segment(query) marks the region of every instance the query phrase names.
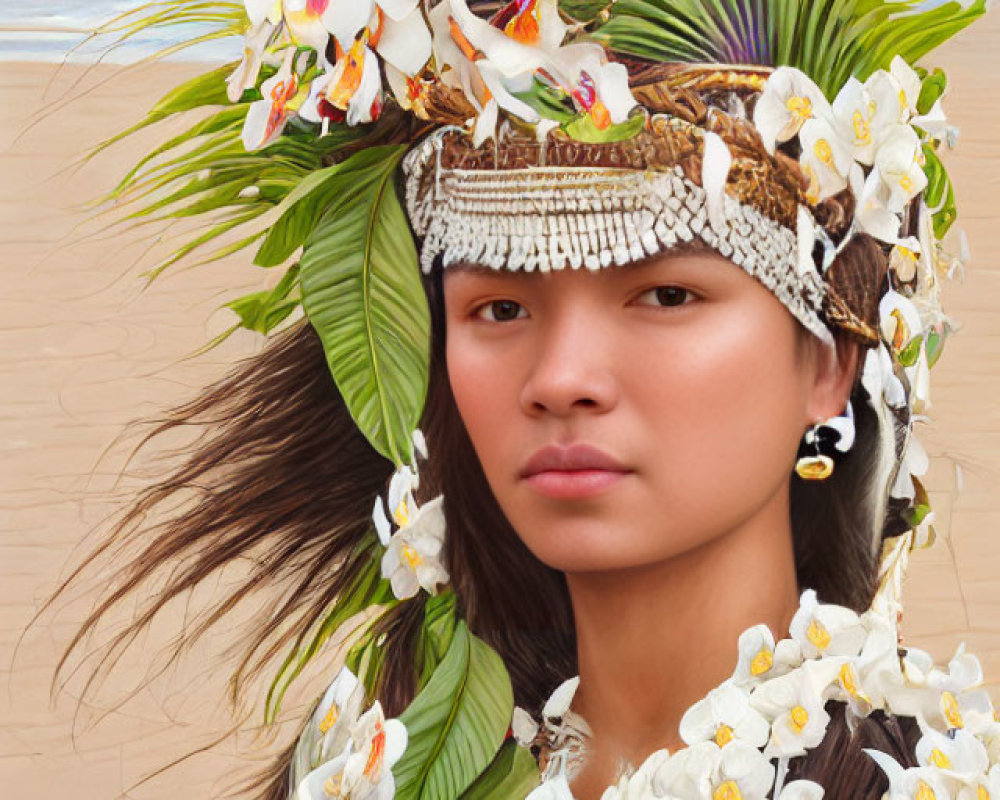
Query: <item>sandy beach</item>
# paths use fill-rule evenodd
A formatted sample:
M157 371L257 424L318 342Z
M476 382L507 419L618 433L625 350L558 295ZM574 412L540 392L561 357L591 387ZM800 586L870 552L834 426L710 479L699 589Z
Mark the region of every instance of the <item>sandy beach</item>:
M135 159L166 137L170 125L142 133L83 165L73 164L86 149L137 120L164 91L201 69L193 64L59 69L50 64L5 63L0 85L0 256L4 287L0 297L0 676L0 795L11 798L174 798L212 797L253 771L271 750L293 735L294 721L278 729L275 742L255 741L250 733L224 738L233 722L224 700L225 675L210 657L225 643L225 633L130 697L149 670L149 656L169 640L186 609L154 628L99 693L100 702L78 707L79 673L52 700L52 667L94 597L78 590L26 630L34 614L86 547L80 544L141 483L137 477L115 483L135 438L115 443L125 424L184 400L262 345L257 337L243 331L203 358L182 360L233 321L218 305L276 279L239 254L210 265L168 274L146 289L139 273L170 245L154 228L127 234L89 219L81 207L109 189ZM961 641L979 656L1000 702L1000 259L1000 14L994 13L933 58L952 79L945 110L962 131L957 151L947 156L973 258L964 279L945 285L945 308L965 326L951 341L933 373L931 423L919 429L933 462L928 482L937 518L938 544L914 556L906 590L905 640L946 661ZM197 748L206 749L168 772L143 781L155 770ZM318 685L307 681L292 701L290 716Z

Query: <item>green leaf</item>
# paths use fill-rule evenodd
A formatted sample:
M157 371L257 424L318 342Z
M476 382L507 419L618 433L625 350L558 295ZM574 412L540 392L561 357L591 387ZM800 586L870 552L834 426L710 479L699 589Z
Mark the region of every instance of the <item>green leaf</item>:
M913 366L917 361L923 342L923 334L913 337L901 351L898 355L898 360L901 365L905 367Z
M456 613L456 597L449 588L436 595L427 599L425 609L425 616L417 649L416 659L420 672L418 691L423 688L447 652L452 640L457 622Z
M287 298L298 283L299 265L296 264L289 268L274 289L250 293L224 305L239 315L241 327L264 334L268 333L290 315L300 302L299 297Z
M504 741L513 713L513 695L509 677L498 654L478 638L470 634L464 621L459 621L446 654L426 685L400 717L409 732L407 750L393 768L397 800L453 800L461 795L490 764Z
M934 328L931 328L927 335L925 347L927 358L928 368L932 368L936 364L942 353L946 337L940 332Z
M610 7L615 0L559 0L558 7L561 12L572 19L581 22L590 22L597 18L601 12Z
M623 123L612 125L603 130L597 127L588 112L577 116L562 125L562 129L574 140L589 143L601 143L628 140L637 135L644 128L646 121L646 115L641 113L634 114Z
M340 185L336 179L340 169L338 165L310 173L287 195L277 207L280 217L269 230L253 262L259 266L270 267L283 263L299 247L303 245L332 200L331 191L339 191Z
M333 200L303 248L301 281L304 309L321 340L333 378L358 427L377 451L398 465L412 461L412 432L419 422L428 382L430 320L415 245L394 185L397 166L406 149L403 145L366 148L341 164L329 188Z
M461 800L490 800L494 798L524 798L540 784L540 776L538 766L530 751L518 745L514 739L508 739L488 769L461 796Z
M278 671L268 690L265 705L265 722L271 724L275 720L287 689L326 642L349 619L372 606L392 603L394 599L389 582L381 577L381 547L376 547L372 541L366 541L359 549L358 557L367 559L356 578L335 602L330 610L315 628L311 637L302 640L289 654Z
M920 93L917 103L917 112L922 115L929 113L934 104L943 96L947 86L947 77L942 69L936 68L933 72L928 74L922 80Z
M924 199L928 207L938 209L933 216L935 234L938 239L942 239L957 218L957 207L955 201L953 185L945 167L938 156L935 149L930 144L926 144L922 146L925 159L924 172L928 179L928 184L925 190Z
M513 93L516 97L539 112L544 118L560 122L565 122L573 119L577 113L566 93L558 89L545 85L536 79L529 91Z

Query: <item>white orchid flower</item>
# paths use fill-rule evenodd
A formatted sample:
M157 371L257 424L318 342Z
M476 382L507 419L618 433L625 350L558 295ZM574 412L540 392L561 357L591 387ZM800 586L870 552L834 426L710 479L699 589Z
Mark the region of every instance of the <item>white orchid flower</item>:
M733 683L738 686L745 687L754 685L771 678L785 674L802 663L801 647L793 639L784 639L775 644L772 633L766 625L760 624L742 632L738 642L738 661L732 677Z
M900 104L910 116L917 113L917 103L921 92L922 82L918 74L906 61L901 55L895 55L890 64L890 73L900 88Z
M291 67L295 49L289 48L278 71L261 85L262 99L253 103L249 107L242 132L242 141L247 151L253 151L263 147L278 137L287 123L290 113L297 108L299 82Z
M956 729L949 735L939 732L928 726L924 719L917 717L922 735L915 748L915 754L919 765L938 767L945 775L965 783L985 773L989 768L989 757L985 747L976 736L963 729Z
M924 334L923 324L919 312L911 300L893 289L888 289L880 299L879 308L880 329L883 338L894 356L898 357L914 338Z
M707 797L722 800L764 800L774 783L775 770L768 759L755 747L736 741L723 748L709 741L698 743L676 753L657 766L650 782L654 797L670 797L676 800L700 800Z
M255 25L245 34L242 60L235 71L226 79L227 87L227 96L230 102L238 102L245 91L256 87L264 52L273 37L277 27L265 18L259 23Z
M805 121L799 132L799 139L802 149L800 164L809 181L806 197L809 203L813 205L836 194L847 187L850 168L854 162L850 147L845 143L840 134L828 118L814 118Z
M902 408L906 403L906 392L904 386L895 373L892 359L884 343L880 343L877 347L870 349L866 355L863 369L862 382L873 402L877 402L883 397L887 405L894 408Z
M985 775L979 776L971 780L958 791L957 800L987 800L1000 797L1000 764L994 764Z
M905 769L889 755L881 751L865 748L864 750L878 765L888 777L890 784L889 790L885 796L889 800L950 800L953 796L945 777L937 767L919 767Z
M441 561L445 530L445 522L442 494L419 507L412 518L392 535L383 555L381 565L382 575L389 580L396 597L402 600L414 596L422 588L431 594L435 594L437 585L448 582L449 576Z
M343 768L343 795L348 798L361 800L369 797L392 798L395 792L394 778L391 769L406 749L408 738L406 726L397 719L385 719L380 702L376 700L371 708L359 718L352 732L352 750Z
M343 752L335 758L320 765L303 777L296 787L295 800L330 800L334 798L343 798L350 797L344 791L343 774L350 752L350 743Z
M939 668L929 654L916 648L909 648L902 659L903 683L886 687L886 706L892 713L923 718L944 729L966 729L973 733L992 736L1000 732L988 691L981 689L983 674L980 662L961 645L945 669Z
M825 735L831 717L825 710L825 691L837 678L841 659L823 659L815 661L806 661L801 668L756 687L751 696L751 705L771 722L771 736L764 753L767 758L796 757L819 745Z
M838 671L836 698L846 703L855 717L866 717L873 709L883 707L885 687L889 685L899 685L903 676L898 656L898 633L894 621L878 614L867 612L861 619L868 632L860 654L856 657L844 659Z
M821 655L854 656L859 653L866 637L866 632L857 613L850 609L832 604L822 604L818 602L815 590L809 589L802 593L799 608L794 615L789 628L791 636L799 643L806 658L814 658Z
M362 711L365 697L364 687L351 670L344 665L331 683L318 704L300 740L299 746L311 743L307 750L301 753L302 757L309 759L308 766L313 767L342 752L350 740L351 732Z
M244 0L244 6L251 24L256 26L266 21L276 25L281 22L282 16L282 4L281 0Z
M604 49L598 45L587 43L577 43L560 48L552 54L548 70L561 86L569 93L578 109L589 114L595 125L600 129L626 121L637 103L629 87L628 71L623 64L608 62Z
M824 797L825 791L821 785L812 781L806 780L796 780L785 785L779 795L777 800L820 800Z
M323 23L323 12L330 4L328 0L282 0L283 17L293 40L297 43L311 48L317 52L320 65L324 67L328 64L325 53L327 44L329 40L329 34Z
M773 153L776 143L782 143L794 137L808 120L822 118L829 120L832 116L832 109L819 87L804 73L792 67L782 66L775 70L769 77L754 110L754 122L769 153Z
M880 140L875 156L875 167L889 192L889 196L886 205L889 210L896 213L901 213L910 200L927 186L928 179L923 170L925 159L920 140L913 128L906 124L894 124L887 127L884 135Z
M724 747L735 741L741 741L760 749L767 743L770 727L768 721L750 705L750 691L739 687L730 681L726 681L688 709L680 721L679 732L683 741L689 745L705 741L714 741L719 747Z
M852 76L839 92L832 104L832 115L844 141L851 147L853 157L856 161L869 166L873 163L875 148L876 120L875 116L877 108L867 87Z
M921 128L932 138L946 142L950 148L954 146L955 136L952 132L958 130L948 124L948 120L942 106L940 97L926 114L914 116L910 121L911 125Z

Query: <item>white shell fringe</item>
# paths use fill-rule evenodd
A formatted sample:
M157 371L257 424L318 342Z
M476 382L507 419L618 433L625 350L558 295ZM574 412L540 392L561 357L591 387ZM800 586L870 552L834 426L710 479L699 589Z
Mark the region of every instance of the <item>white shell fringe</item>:
M438 157L442 137L431 136L405 156L407 211L415 233L423 238L420 267L426 274L440 255L444 266L462 262L512 270L598 269L635 262L698 238L764 284L808 330L826 342L832 342L832 335L820 316L826 285L818 272L798 273L798 234L726 194L724 226L711 226L704 189L686 178L679 166L667 172L598 167L535 167L523 169L475 170L441 168Z

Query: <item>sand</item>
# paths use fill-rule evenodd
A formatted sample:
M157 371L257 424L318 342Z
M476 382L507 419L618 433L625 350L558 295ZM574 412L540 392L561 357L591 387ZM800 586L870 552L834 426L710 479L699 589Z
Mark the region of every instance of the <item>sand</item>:
M189 65L92 70L14 63L4 65L0 90L0 254L4 288L0 299L0 663L0 781L4 797L163 798L213 795L255 766L253 753L267 754L245 737L194 757L170 772L131 788L155 769L222 734L229 723L219 676L207 656L219 642L210 642L185 670L170 672L116 711L115 703L143 677L146 657L169 636L169 624L143 641L96 706L77 707L78 678L50 703L49 684L57 655L88 605L88 596L73 596L25 633L27 623L80 552L78 542L117 505L111 489L128 449L118 444L102 456L126 423L184 399L261 345L256 336L242 333L200 360L179 361L229 322L217 305L272 278L240 256L168 276L142 292L138 272L151 237L99 232L78 207L108 189L125 168L164 134L143 134L76 170L68 168L87 147L136 120L162 92L199 68ZM921 435L933 459L929 481L940 540L935 548L915 555L909 574L904 631L907 641L946 659L961 640L980 656L994 688L1000 681L1000 317L1000 213L995 209L1000 187L1000 15L996 14L959 38L935 59L953 79L946 110L962 132L959 149L947 158L974 256L964 281L945 286L946 308L965 325L934 370L932 419Z

